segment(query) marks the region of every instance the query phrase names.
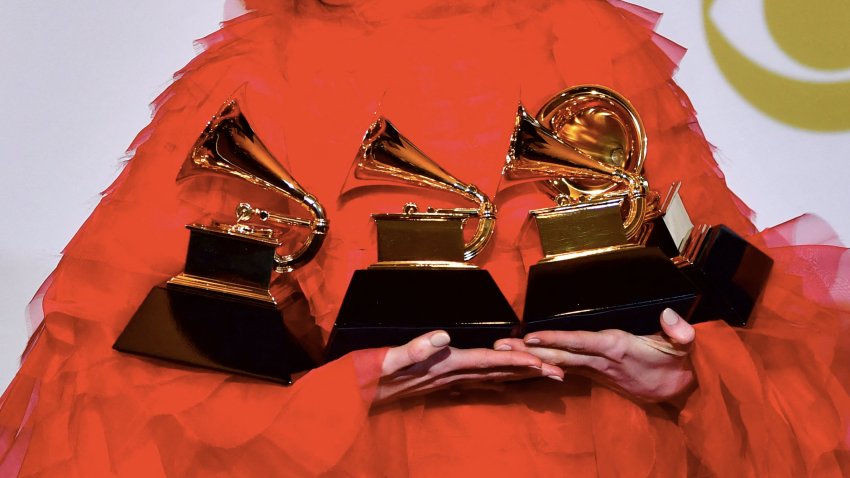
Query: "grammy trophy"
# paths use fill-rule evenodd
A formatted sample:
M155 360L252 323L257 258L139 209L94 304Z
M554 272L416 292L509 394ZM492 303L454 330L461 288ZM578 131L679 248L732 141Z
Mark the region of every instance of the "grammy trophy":
M493 233L496 219L496 210L489 198L474 185L460 181L419 150L386 119L381 116L366 132L352 169L354 181L368 180L386 181L449 192L475 204L474 208L422 209L412 203L404 205L401 213L380 213L372 215L378 229L378 261L367 269L355 271L341 306L326 352L327 359L332 360L354 349L400 345L426 332L441 328L450 334L453 346L462 348L491 347L495 340L509 336L518 324L517 317L488 272L468 263L484 249ZM478 223L470 241L464 242L464 226L471 220Z
M524 333L542 330L588 330L621 329L639 336L660 330L659 315L664 308L672 308L685 318L689 316L698 299L697 291L691 282L658 248L642 246L631 241L643 228L649 185L640 174L646 151L646 138L642 124L633 107L619 94L601 86L579 86L560 92L538 115L550 126L546 128L520 105L503 174L508 180L543 182L557 206L529 211L536 221L544 256L542 260L530 268L523 320Z
M178 176L177 181L185 181L200 174L215 174L238 179L275 195L282 201L291 199L309 211L311 218L292 217L241 203L236 207L235 224L189 224L190 238L184 271L151 291L114 344L116 350L232 373L236 373L283 383L290 383L290 373L310 368L314 364L285 327L278 303L268 289L274 273L285 273L309 261L319 251L329 226L323 206L291 176L270 153L253 131L235 100L230 100L214 116L192 148ZM285 227L300 227L310 230L302 244L287 254L280 238Z

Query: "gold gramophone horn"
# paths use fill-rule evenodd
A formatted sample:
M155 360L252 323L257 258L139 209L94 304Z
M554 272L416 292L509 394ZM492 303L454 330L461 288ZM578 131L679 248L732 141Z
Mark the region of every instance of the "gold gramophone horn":
M564 142L570 144L595 160L616 166L636 174L641 174L647 151L647 140L643 124L636 110L626 98L611 89L597 85L580 85L563 90L555 95L538 111L536 118L540 124ZM607 192L616 187L617 182L563 178L549 182L557 194L585 195L596 196Z
M529 115L523 106L519 105L515 120L515 126L506 160L503 174L510 179L530 179L547 178L552 179L567 178L571 181L593 184L611 183L625 186L630 205L624 226L627 238L631 238L639 232L643 223L648 185L643 177L609 161L600 161L581 149L572 144L564 142ZM558 197L559 202L568 201L569 195Z
M479 219L477 229L471 240L464 245L464 260L469 260L476 256L486 245L494 230L496 217L496 208L487 195L477 189L475 185L464 183L453 176L423 153L396 129L394 125L385 118L380 117L371 126L365 135L358 153L353 175L357 179L363 180L392 181L408 183L416 186L452 192L478 204L478 209L461 208L429 210L433 213L459 213ZM411 210L407 208L408 212L415 212L415 208Z
M253 131L235 100L229 100L211 120L193 147L177 178L180 181L202 172L213 172L233 176L268 190L279 193L297 202L310 212L312 219L305 219L283 215L253 207L245 202L236 207L237 228L253 218L267 223L310 228L310 233L299 249L288 255L275 254L276 272L287 272L310 260L319 250L327 232L329 224L323 207L316 198L308 193L270 153Z

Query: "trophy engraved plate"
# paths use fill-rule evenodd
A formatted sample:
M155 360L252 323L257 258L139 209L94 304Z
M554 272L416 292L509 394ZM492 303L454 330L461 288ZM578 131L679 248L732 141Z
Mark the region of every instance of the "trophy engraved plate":
M620 215L620 200L613 199L529 211L536 221L543 251L546 260L555 260L565 258L567 254L609 247L626 247L627 242Z
M451 192L477 204L478 208L431 209L420 211L414 203L405 204L403 212L372 214L378 233L378 261L367 269L355 271L343 301L326 350L326 360L332 360L356 349L400 345L431 330L443 329L450 335L452 346L462 348L491 347L495 340L510 336L520 322L489 273L465 262L476 256L486 245L494 230L495 208L488 198L473 185L461 182L421 152L385 118L379 118L366 133L352 171L354 180L392 181ZM476 231L470 241L464 241L463 227L471 218L477 221Z
M212 119L192 149L178 177L178 182L202 173L223 174L243 180L297 202L310 212L312 219L285 216L243 203L236 206L236 224L187 225L190 235L184 271L151 291L118 338L113 347L120 351L288 384L292 373L308 369L316 365L285 326L279 305L268 289L274 273L285 273L311 259L321 246L328 229L328 222L321 204L304 190L272 156L254 133L234 101L229 101ZM310 231L302 245L291 255L279 253L283 246L278 238L284 226L306 227Z
M774 262L769 256L724 225L710 226L704 225L694 226L679 195L681 183L677 182L672 185L661 208L648 222L651 229L642 240L645 244L656 244L691 279L701 292L702 297L691 318L694 323L721 319L734 326L746 326L757 301L769 277Z
M617 93L600 86L578 86L559 93L542 108L538 116L545 126L529 115L520 104L503 175L512 181L541 181L558 206L530 211L537 225L545 258L530 268L522 328L525 333L542 330L590 330L619 329L639 335L658 333L660 312L669 307L685 318L689 317L699 298L692 282L659 249L635 244L633 239L646 231L645 220L649 184L640 174L646 151L646 138L639 118L631 105Z
M433 213L424 217L411 215L379 214L373 216L377 227L378 237L378 265L396 262L415 262L427 257L429 261L438 261L462 263L464 258L463 226L468 217L461 214L441 214Z

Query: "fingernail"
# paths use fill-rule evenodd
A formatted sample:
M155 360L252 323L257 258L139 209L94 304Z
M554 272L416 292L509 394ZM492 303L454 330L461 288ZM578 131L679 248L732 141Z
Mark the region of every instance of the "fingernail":
M439 332L431 336L429 340L432 346L437 347L444 347L450 343L450 338L448 334L444 332Z
M564 381L563 378L557 375L548 375L545 377L559 382L563 382Z
M495 346L495 350L500 351L509 351L513 349L509 346L510 345L505 344L499 344Z
M678 314L670 308L665 308L662 313L662 320L668 325L674 325L678 322L679 318Z
M540 339L532 337L533 338L528 338L524 340L524 343L531 345L541 344L539 343L541 343Z

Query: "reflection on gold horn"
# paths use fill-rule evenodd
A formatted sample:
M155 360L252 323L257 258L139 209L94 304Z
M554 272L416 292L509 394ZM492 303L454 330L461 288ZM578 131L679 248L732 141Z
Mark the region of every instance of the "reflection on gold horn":
M625 169L614 161L602 161L571 143L564 142L527 113L524 107L520 104L515 119L515 126L503 173L510 179L544 179L557 180L565 177L571 184L598 185L611 184L625 186L630 204L624 223L626 235L630 239L639 232L643 223L648 185L645 179L638 174ZM571 194L562 192L558 200L563 206L570 201ZM613 188L605 186L605 192Z
M235 100L229 100L211 120L193 147L178 176L178 181L207 171L233 176L268 190L276 192L295 201L308 210L313 218L305 219L288 216L252 207L245 202L236 207L237 225L233 226L234 231L241 232L251 229L249 221L256 219L275 228L280 225L308 227L311 232L298 250L288 255L275 254L276 272L287 272L310 260L320 248L328 229L328 222L324 209L315 197L309 194L270 153L253 131Z
M464 183L449 173L423 153L396 129L394 125L384 117L376 119L365 135L354 168L354 177L358 179L399 181L421 187L442 190L458 194L478 205L477 209L462 208L430 210L432 214L463 214L469 217L478 217L477 229L472 239L464 245L463 260L469 260L476 256L486 245L494 230L496 215L495 207L487 195L477 189L475 185ZM407 213L417 213L415 207Z
M539 111L536 117L540 124L564 142L572 145L590 157L600 162L613 165L636 174L641 174L646 155L647 139L641 119L630 102L617 92L599 85L580 85L563 90L551 98ZM566 178L566 182L574 189L579 190L582 194L595 196L607 190L616 184L609 183L597 183Z

